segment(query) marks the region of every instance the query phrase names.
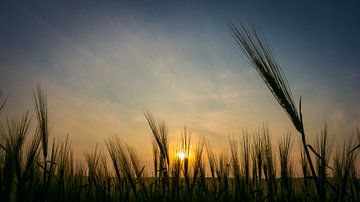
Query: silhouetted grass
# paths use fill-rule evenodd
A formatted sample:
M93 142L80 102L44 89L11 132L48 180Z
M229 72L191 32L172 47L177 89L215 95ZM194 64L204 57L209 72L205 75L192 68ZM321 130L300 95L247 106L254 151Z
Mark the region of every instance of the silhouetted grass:
M214 154L209 143L202 139L196 144L192 145L188 130L185 128L174 152L184 152L185 156L181 158L176 155L172 159L169 154L168 139L168 131L164 122L155 120L151 115L146 114L153 137L153 147L154 171L150 176L145 173L145 167L136 151L118 138L106 139L107 153L103 152L96 147L93 151L84 153L85 164L74 162L70 141L67 136L64 142L52 140L48 149L47 161L44 161L44 147L40 147L43 140L42 135L37 128L31 136L29 128L30 120L26 113L20 120L8 119L5 128L1 128L0 177L0 195L2 201L22 201L26 200L39 201L265 201L310 201L318 199L318 192L315 188L313 181L309 181L307 157L301 156L302 180L294 179L293 162L291 156L292 141L290 134L281 139L279 145L278 162L271 143L271 132L266 125L250 139L245 132L240 140L234 137L229 138L229 153ZM360 136L358 131L353 139L334 158L333 165L331 165L331 151L332 145L328 135L328 130L326 126L321 132L315 148L312 148L317 156L316 165L319 183L325 200L350 201L359 199L358 159ZM107 158L111 160L111 169L108 168ZM276 175L276 165L279 165L279 176Z
M250 65L254 67L261 77L279 104L286 112L298 132L300 133L305 155L318 192L319 199L323 201L318 178L316 174L312 159L309 151L303 124L301 108L301 97L299 103L299 109L296 108L293 99L292 93L288 83L273 53L263 35L257 29L254 24L249 30L242 24L235 26L230 20L229 24L230 30L233 35L236 42L247 59Z
M292 142L291 135L289 132L285 137L281 138L279 142L279 148L280 170L280 185L281 195L280 197L281 201L291 201L295 198L294 194L295 195L292 181L293 173L293 167L290 154L291 156Z

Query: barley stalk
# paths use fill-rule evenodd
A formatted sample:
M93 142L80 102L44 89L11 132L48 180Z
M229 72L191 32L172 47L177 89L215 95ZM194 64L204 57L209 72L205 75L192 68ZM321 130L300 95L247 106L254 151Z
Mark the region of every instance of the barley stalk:
M301 109L301 98L299 104L299 111L296 109L289 85L273 53L263 36L253 24L251 31L247 30L243 24L240 24L237 28L230 20L229 24L230 30L236 42L252 67L257 71L281 107L285 110L288 116L297 130L300 134L305 153L309 164L312 175L320 197L320 192L318 184L317 177L311 157L309 152L303 125Z

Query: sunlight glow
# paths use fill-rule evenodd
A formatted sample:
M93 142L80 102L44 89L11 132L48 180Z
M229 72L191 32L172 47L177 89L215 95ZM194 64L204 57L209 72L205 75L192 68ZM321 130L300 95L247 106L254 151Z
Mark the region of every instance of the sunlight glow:
M183 161L185 158L185 153L183 152L179 152L178 154L178 158Z

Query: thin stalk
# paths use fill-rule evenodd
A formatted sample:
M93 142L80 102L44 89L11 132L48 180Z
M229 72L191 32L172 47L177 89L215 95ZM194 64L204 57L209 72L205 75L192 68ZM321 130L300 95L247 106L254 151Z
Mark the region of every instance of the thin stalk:
M2 90L0 90L0 114L1 116L1 111L2 111L7 99L8 98L4 96Z
M43 171L44 184L46 184L47 176L47 159L49 130L48 129L48 118L47 103L46 94L44 90L38 84L36 91L34 91L34 100L36 113L38 122L38 126L37 131L40 134L41 138L43 156L44 164L44 173Z
M321 195L317 178L306 140L302 118L301 105L301 99L300 97L299 110L295 107L295 103L288 82L283 74L283 72L267 42L262 34L258 31L254 25L252 26L252 30L248 31L242 23L237 27L229 20L229 27L237 44L238 45L251 66L257 71L279 104L284 110L292 122L297 131L300 133L303 146L310 168L319 196Z

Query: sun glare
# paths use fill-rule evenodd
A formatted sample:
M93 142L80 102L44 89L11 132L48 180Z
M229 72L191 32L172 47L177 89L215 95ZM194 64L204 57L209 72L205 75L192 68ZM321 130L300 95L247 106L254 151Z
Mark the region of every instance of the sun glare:
M185 158L185 153L183 152L179 152L178 155L178 157L180 160L184 160Z

